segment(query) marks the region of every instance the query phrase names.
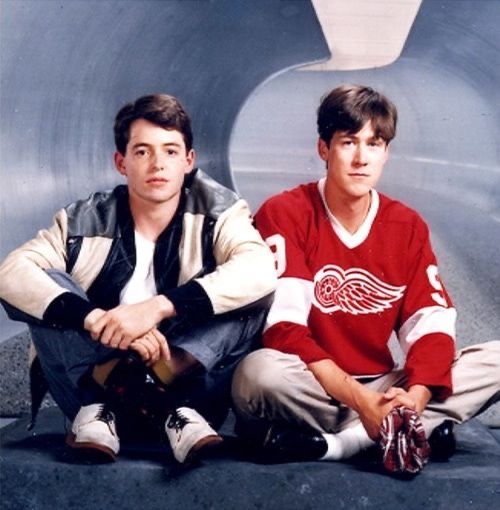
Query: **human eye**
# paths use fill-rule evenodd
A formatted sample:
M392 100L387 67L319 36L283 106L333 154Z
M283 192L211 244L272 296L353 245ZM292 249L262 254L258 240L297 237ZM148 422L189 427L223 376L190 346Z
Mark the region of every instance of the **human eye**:
M148 151L144 148L137 148L134 153L135 156L139 158L143 158L147 156L148 155Z
M168 148L166 152L168 156L177 156L179 152L177 149L173 148Z
M378 138L376 139L372 139L369 143L368 145L372 147L383 147L385 144L384 140L382 138Z

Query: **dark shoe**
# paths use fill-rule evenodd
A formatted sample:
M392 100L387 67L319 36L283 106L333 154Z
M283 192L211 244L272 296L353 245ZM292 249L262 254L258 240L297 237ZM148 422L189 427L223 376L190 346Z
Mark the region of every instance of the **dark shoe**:
M245 427L239 423L235 431L240 435L240 439L249 443L245 445L247 450L251 452L258 461L270 463L295 462L304 462L318 460L326 453L328 446L325 439L320 433L313 430L296 428L288 425L275 423L266 425L266 429L264 432L261 426L257 435L251 426ZM262 424L255 424L257 429Z
M263 460L270 462L290 462L313 461L318 460L326 454L327 450L327 443L324 437L318 432L311 430L295 428L279 424L272 424L269 428L262 445L262 454Z
M435 461L444 462L448 460L456 452L456 440L454 432L454 422L450 420L446 420L440 425L434 429L429 438L429 443L431 450L431 460Z

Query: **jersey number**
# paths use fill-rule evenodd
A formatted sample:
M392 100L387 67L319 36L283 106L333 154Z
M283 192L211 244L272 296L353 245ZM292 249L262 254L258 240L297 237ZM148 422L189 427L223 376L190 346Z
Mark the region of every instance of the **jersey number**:
M443 293L443 289L444 290L438 275L438 269L436 265L429 265L426 271L429 281L430 285L438 292L433 292L431 295L432 299L438 304L444 307L449 307Z
M280 234L275 234L267 238L266 237L266 242L271 250L275 258L275 264L278 278L284 273L286 267L286 261L285 238Z

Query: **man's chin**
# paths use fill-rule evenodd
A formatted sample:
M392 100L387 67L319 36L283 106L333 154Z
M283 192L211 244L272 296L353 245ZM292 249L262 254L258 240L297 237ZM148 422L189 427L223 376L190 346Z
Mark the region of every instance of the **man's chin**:
M148 192L136 195L142 203L148 203L152 205L160 205L175 201L178 199L179 193L174 193L163 190L154 190Z

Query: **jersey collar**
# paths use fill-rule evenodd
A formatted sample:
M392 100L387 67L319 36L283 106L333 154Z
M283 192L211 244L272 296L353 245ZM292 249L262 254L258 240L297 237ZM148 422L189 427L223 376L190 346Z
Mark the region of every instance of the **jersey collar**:
M343 244L350 249L355 248L362 244L366 239L370 233L371 227L378 211L379 205L379 197L378 192L374 189L370 189L371 201L369 210L365 219L357 231L353 234L347 231L334 215L332 214L327 205L325 195L325 188L326 176L318 181L318 190L331 225L334 231Z

